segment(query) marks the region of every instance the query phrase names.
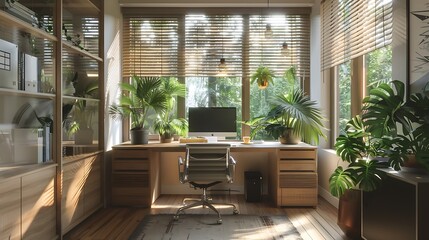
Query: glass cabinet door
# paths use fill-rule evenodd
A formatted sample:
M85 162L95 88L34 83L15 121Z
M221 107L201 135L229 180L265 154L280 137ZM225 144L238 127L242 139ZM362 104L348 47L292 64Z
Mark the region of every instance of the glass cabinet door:
M62 113L63 131L62 135L63 141L63 156L73 156L81 154L92 153L102 149L99 143L99 139L100 93L99 89L101 78L100 80L99 73L102 60L99 56L99 19L100 9L90 1L86 0L73 1L65 0L63 4L62 41Z
M55 47L57 40L54 34L53 20L56 6L54 1L47 2L40 0L22 0L18 1L3 1L0 5L0 154L0 166L7 165L39 164L53 160L53 126L55 119L54 112L54 102L56 90L55 67Z

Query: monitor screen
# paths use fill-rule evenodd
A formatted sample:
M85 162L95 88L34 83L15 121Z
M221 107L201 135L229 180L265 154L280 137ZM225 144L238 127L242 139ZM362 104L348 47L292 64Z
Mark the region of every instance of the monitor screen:
M236 108L234 107L190 107L188 112L189 130L189 136L206 136L229 137L237 137Z

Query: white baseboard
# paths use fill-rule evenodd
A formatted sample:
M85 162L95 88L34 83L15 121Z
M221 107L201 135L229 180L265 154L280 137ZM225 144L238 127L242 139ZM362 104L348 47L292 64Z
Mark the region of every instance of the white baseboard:
M318 192L321 197L322 197L331 204L338 209L339 201L339 199L331 195L331 193L320 186L318 188Z

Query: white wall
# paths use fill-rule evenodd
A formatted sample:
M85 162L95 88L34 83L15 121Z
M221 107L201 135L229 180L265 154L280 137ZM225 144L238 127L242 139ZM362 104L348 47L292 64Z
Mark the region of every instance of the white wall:
M105 84L106 88L105 95L105 136L106 150L110 150L112 146L120 143L122 139L122 123L119 121L113 121L108 112L108 107L116 100L120 93L120 89L118 88L118 84L121 80L121 45L120 43L121 39L122 17L118 0L105 0L104 9L105 13L104 22L105 26L104 43L105 47L104 54L105 60L104 64L105 70Z
M329 78L322 76L321 63L321 26L320 5L320 1L316 1L312 7L311 20L310 52L311 53L310 62L311 76L310 95L311 99L317 102L322 111L322 112L326 119L329 119L330 110L329 108L330 104L329 99L330 89ZM318 150L318 171L319 195L326 199L333 205L337 207L338 205L338 199L332 196L329 192L329 178L331 174L335 169L340 159L336 155L334 150L324 148L328 145L322 138L322 140ZM329 136L329 129L324 133ZM325 121L325 127L329 122Z

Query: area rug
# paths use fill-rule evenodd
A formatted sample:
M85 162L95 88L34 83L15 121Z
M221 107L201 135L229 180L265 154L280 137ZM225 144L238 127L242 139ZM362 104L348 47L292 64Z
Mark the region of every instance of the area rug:
M266 239L275 240L285 239L292 240L302 239L299 233L290 221L287 216L270 216L240 215L222 215L223 224L216 225L217 215L211 214L204 215L192 214L180 215L179 221L175 221L172 215L149 215L144 218L129 239L133 240L205 240L253 239L264 240Z

